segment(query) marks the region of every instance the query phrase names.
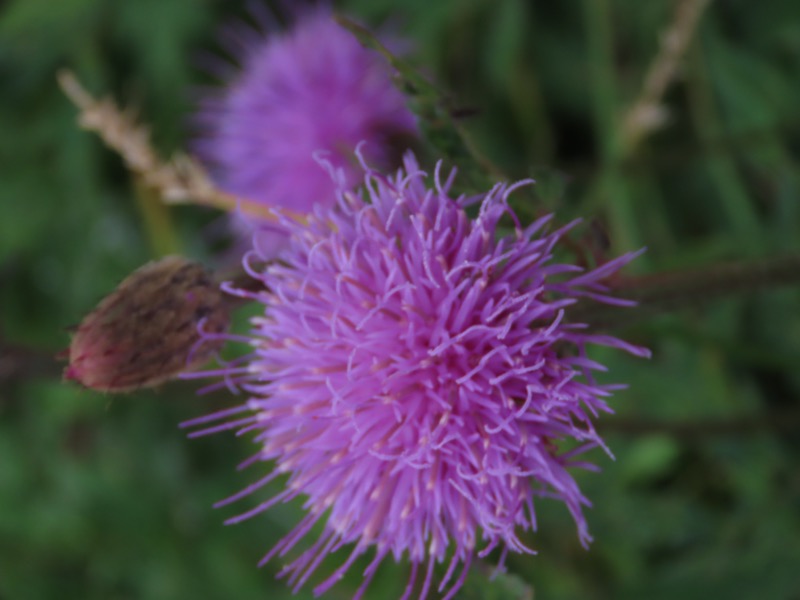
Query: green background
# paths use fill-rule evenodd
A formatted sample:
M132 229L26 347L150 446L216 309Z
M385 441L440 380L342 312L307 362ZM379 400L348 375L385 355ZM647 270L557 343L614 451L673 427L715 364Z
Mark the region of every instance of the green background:
M165 599L289 598L291 592L275 578L278 560L259 570L256 561L301 517L301 502L283 505L241 525L226 527L221 522L258 499L215 511L210 506L259 477L258 468L236 473L235 466L254 450L249 441L224 434L190 441L176 424L232 402L222 394L196 397L191 382L121 397L103 396L62 382L53 355L69 343L65 327L74 324L132 270L172 243L185 255L215 261L217 212L185 207L170 210L176 240L153 239L141 216L130 177L116 156L75 125L75 110L56 87L54 76L59 67L72 67L95 93L109 92L137 107L164 155L183 147L196 86L210 82L200 57L219 52L218 27L244 11L244 2L169 0L11 0L0 10L0 598ZM595 0L555 2L511 0L354 0L336 5L344 14L411 39L411 61L446 89L476 147L508 178L537 177L530 211L554 210L561 221L581 214L607 230L613 252L649 247L631 270L641 274L800 251L800 4L793 0L717 0L705 11L678 76L664 98L670 121L631 152L618 150L619 119L636 96L676 6L675 1ZM599 421L616 461L596 450L591 457L604 471L576 475L595 507L587 513L595 543L584 551L564 506L539 502L540 532L525 538L540 554L508 557L509 576L487 584L486 568L474 569L462 598L800 598L800 295L795 288L750 293L627 327L620 335L654 349L650 362L601 351L596 355L610 367L609 380L631 384L612 400L617 413ZM366 597L398 598L405 586L409 565L386 562ZM349 598L357 587L363 561L326 597ZM319 582L337 561L321 566ZM311 597L311 585L295 597Z

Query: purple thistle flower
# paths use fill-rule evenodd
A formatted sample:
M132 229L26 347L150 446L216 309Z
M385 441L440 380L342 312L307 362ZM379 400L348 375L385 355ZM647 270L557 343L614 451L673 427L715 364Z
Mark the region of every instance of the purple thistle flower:
M365 140L364 154L372 164L395 167L409 140L416 137L416 123L401 94L393 85L391 68L380 55L363 47L353 36L334 21L328 9L300 10L292 29L286 32L258 33L242 25L228 31L229 46L242 66L241 71L228 74L229 84L222 94L217 93L203 100L198 118L199 127L205 134L194 145L220 187L230 193L270 205L308 213L316 203L333 204L335 185L314 158L321 155L343 173L347 187L360 183L361 171L354 153L357 144ZM275 253L285 241L285 237L274 231L263 238L271 241ZM253 224L243 221L248 232L253 230Z
M297 496L306 497L307 516L264 557L264 562L290 552L318 521L325 524L321 537L282 570L296 590L303 585L326 555L352 543L349 558L313 591L323 594L370 548L376 549L355 598L361 597L380 563L390 554L396 561L407 555L413 567L405 598L412 592L420 565L425 571L420 598L431 590L435 563L449 562L436 588L450 599L462 585L472 559L502 548L500 567L508 551L534 553L520 540L519 532L536 528L535 497L561 499L572 514L583 545L591 540L581 508L589 505L568 468L594 468L575 457L602 443L591 421L600 412L611 412L604 399L621 386L597 384L591 373L604 368L586 356L587 344L611 346L645 357L648 351L565 320L565 309L582 298L623 305L630 303L607 296L603 281L640 253L632 252L582 274L580 267L552 262L554 246L572 225L548 232L549 216L523 228L507 204L508 196L521 184L496 186L478 200L449 196L454 173L442 183L438 167L431 190L412 155L393 179L368 171L364 191L340 191L333 211L317 207L307 226L285 220L292 239L280 262L252 272L268 290L253 296L265 305L264 315L253 319L253 353L246 368L223 370L251 396L244 406L188 422L193 426L235 416L236 420L194 432L196 436L227 428L253 432L260 449L252 459L276 462L270 475L222 503L238 500L284 472L290 476L283 492L228 522L238 522ZM499 237L499 222L507 216L516 226L512 235ZM464 209L478 201L477 216L472 219Z

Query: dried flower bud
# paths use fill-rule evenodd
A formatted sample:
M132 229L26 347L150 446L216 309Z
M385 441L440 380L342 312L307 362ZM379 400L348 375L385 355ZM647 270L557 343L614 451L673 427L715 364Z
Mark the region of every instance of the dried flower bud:
M132 273L84 319L73 336L69 350L69 363L64 376L94 390L117 393L158 385L205 362L224 343L220 337L202 335L223 333L228 328L229 306L219 285L202 265L175 255L146 264Z

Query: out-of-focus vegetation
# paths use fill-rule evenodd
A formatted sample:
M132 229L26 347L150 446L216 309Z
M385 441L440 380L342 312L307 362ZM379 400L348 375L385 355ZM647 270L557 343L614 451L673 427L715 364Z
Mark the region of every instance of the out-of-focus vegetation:
M105 397L62 383L52 356L69 342L65 328L77 322L129 272L152 257L164 239L153 241L130 178L117 158L75 125L76 112L55 85L55 70L68 65L96 92L110 92L137 108L165 154L185 146L187 119L198 85L209 83L203 56L219 52L219 25L244 11L244 1L191 0L11 0L0 7L0 513L0 599L289 598L291 592L275 577L278 561L257 570L256 561L302 514L300 504L282 505L235 528L221 525L232 510L210 507L260 475L234 469L254 448L228 434L188 441L176 424L230 402L223 393L197 398L190 382L123 397ZM625 147L620 122L637 97L675 12L676 0L591 0L560 2L513 0L351 0L336 7L367 25L401 33L412 41L412 61L447 91L476 149L507 177L539 180L524 214L553 210L562 222L578 214L602 224L614 252L650 248L632 269L647 273L800 251L800 2L716 0L704 12L674 81L664 97L668 121L633 147ZM534 590L537 598L800 598L800 289L783 289L749 294L630 326L624 336L654 349L649 363L608 352L609 379L631 384L612 401L618 413L599 420L617 460L594 453L604 472L580 474L580 483L595 505L588 517L596 542L585 552L563 506L539 502L540 532L525 537L539 556L509 556L510 577L488 586L480 568L471 577L463 598L522 597ZM180 252L214 264L219 216L207 209L180 207L169 212ZM367 597L396 598L405 586L408 567L385 564ZM358 568L328 595L346 598L358 587Z

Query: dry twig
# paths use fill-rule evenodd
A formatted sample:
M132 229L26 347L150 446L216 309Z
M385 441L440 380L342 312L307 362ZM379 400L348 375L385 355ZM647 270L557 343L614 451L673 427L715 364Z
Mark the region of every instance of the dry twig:
M108 147L117 152L122 158L128 169L140 176L147 185L158 191L165 203L170 204L190 203L215 207L227 211L239 210L249 215L268 220L277 220L278 216L270 207L223 192L215 187L201 166L186 154L176 154L167 162L162 161L150 144L150 132L146 127L139 124L130 110L121 110L111 98L96 99L86 91L71 71L63 70L58 73L58 82L65 93L80 110L79 123L83 128L96 132ZM292 211L282 210L283 215L302 221L305 217Z
M663 125L667 118L667 112L661 101L664 94L676 76L680 62L692 38L701 15L711 0L682 0L676 10L674 20L669 28L663 33L659 51L648 70L639 96L626 112L622 120L622 142L625 150L628 155L646 135Z

